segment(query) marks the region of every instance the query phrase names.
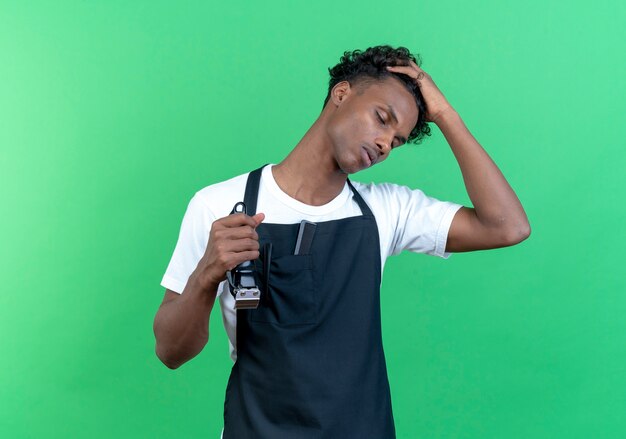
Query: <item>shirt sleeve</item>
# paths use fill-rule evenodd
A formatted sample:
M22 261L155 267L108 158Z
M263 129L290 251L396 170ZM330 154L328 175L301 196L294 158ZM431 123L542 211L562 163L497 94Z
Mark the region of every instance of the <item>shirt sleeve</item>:
M391 185L388 189L391 193L388 199L391 203L390 209L396 210L396 221L392 245L391 254L397 254L404 250L437 256L447 259L452 254L445 251L448 232L454 216L463 205L454 202L444 201L428 196L422 191L418 189L411 189L405 186Z
M170 261L160 285L177 293L182 293L191 274L195 269L199 261L204 254L208 243L209 234L212 224L216 218L197 193L196 193L189 203L183 218L177 243Z

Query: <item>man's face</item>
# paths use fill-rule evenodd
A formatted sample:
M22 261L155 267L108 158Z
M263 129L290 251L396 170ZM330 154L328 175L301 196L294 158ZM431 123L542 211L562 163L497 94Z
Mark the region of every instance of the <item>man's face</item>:
M334 156L338 167L346 174L351 174L385 160L392 149L405 143L418 118L418 109L413 96L398 79L391 77L381 81L375 81L362 89L358 86L352 87L345 81L337 84L333 89L331 98L335 107L328 125L328 133L331 138Z

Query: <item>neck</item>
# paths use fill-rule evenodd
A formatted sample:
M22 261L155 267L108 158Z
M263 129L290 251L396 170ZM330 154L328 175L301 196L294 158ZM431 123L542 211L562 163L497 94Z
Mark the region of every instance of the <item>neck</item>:
M281 190L293 198L308 205L319 206L329 202L341 193L348 177L337 165L333 156L332 145L326 133L325 126L325 116L324 111L286 158L277 165L272 168L273 176Z

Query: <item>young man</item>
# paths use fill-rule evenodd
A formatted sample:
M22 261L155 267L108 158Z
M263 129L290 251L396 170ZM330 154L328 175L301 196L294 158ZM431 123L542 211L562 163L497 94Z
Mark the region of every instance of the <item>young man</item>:
M382 268L387 257L405 250L448 258L450 253L511 246L529 237L530 227L523 208L501 172L465 126L461 118L407 49L380 46L361 51L347 52L332 70L328 94L321 114L290 154L281 162L202 189L192 198L184 218L176 248L162 282L167 292L155 318L156 354L172 370L197 355L208 341L209 316L218 295L234 363L226 391L223 438L395 438L395 432L381 334L379 297ZM423 192L392 184L363 184L349 181L347 176L385 160L393 149L430 134L428 121L439 126L458 161L473 208L428 197ZM257 267L263 297L257 309L236 309L225 274L242 262L259 259L269 260L269 273ZM301 220L316 223L311 249L304 254L293 255ZM244 200L249 214L229 214L236 203ZM271 259L259 251L269 242L273 247Z

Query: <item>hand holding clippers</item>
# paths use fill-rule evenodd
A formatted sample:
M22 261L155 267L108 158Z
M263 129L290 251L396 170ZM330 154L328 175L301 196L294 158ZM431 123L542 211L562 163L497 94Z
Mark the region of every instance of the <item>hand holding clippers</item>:
M257 309L261 295L261 292L257 285L253 261L245 261L236 266L234 269L227 271L226 275L229 285L231 294L235 297L234 309ZM237 202L230 214L242 213L246 215L246 205L242 202Z

